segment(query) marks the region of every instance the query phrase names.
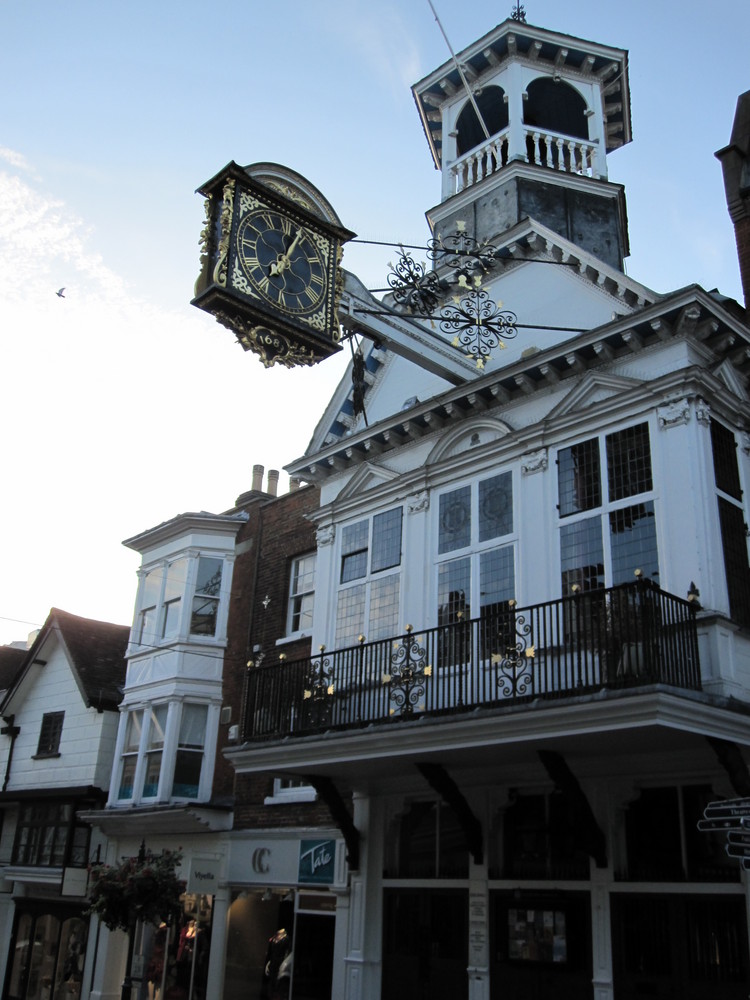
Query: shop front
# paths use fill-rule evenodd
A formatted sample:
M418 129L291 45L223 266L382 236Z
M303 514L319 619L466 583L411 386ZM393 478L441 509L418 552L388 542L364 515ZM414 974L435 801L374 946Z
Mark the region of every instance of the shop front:
M284 837L244 838L234 840L230 868L231 884L224 975L223 1000L331 1000L337 895L335 890L344 888L343 843L330 836L316 837Z

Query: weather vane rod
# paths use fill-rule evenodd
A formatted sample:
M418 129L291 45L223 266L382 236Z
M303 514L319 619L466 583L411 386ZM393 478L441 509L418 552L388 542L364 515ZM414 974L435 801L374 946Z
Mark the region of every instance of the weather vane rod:
M443 36L452 58L452 60L458 73L484 133L486 139L490 139L490 134L478 106L473 93L467 80L463 69L457 58L437 13L431 0L427 0L436 21Z

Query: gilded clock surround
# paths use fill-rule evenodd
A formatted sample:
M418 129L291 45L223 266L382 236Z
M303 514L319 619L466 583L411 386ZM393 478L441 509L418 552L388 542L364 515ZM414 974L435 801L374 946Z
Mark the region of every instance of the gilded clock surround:
M342 244L355 235L343 228L331 206L310 183L290 169L274 164L256 164L244 169L231 162L199 191L205 196L205 222L199 239L201 267L192 303L209 312L222 324L232 330L243 349L256 353L266 368L278 364L288 367L314 364L340 349L338 308L344 283L341 270Z

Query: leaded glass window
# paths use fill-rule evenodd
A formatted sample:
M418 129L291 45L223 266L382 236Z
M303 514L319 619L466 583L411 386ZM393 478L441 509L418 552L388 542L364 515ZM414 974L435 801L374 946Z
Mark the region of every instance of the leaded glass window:
M371 641L397 634L399 630L400 588L400 575L403 511L398 507L345 526L342 531L340 586L337 604L336 633L336 646L352 645L363 634Z
M293 559L290 577L290 596L288 626L287 630L289 634L312 629L313 615L316 560L316 552Z
M659 572L654 503L651 498L623 507L622 500L653 492L653 482L648 425L643 423L597 438L593 438L562 449L558 454L558 492L560 524L561 571L563 596L632 581L636 570L640 570L644 576L658 582ZM577 516L592 511L585 517Z

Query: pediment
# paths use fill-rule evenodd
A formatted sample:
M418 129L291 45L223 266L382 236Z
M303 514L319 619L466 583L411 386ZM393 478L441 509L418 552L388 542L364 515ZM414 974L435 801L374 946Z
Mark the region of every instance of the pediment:
M720 379L731 393L743 400L748 400L749 396L747 390L745 379L739 374L728 359L722 362L714 371L714 375Z
M375 466L369 463L363 463L338 495L338 499L345 499L357 496L388 483L397 478L398 474L389 469Z
M506 422L496 419L484 417L467 421L442 437L427 458L427 466L442 460L456 456L473 448L496 441L510 433L512 429Z
M554 419L573 412L584 410L598 403L638 387L642 384L642 380L598 372L587 372L577 384L548 414L548 419Z

